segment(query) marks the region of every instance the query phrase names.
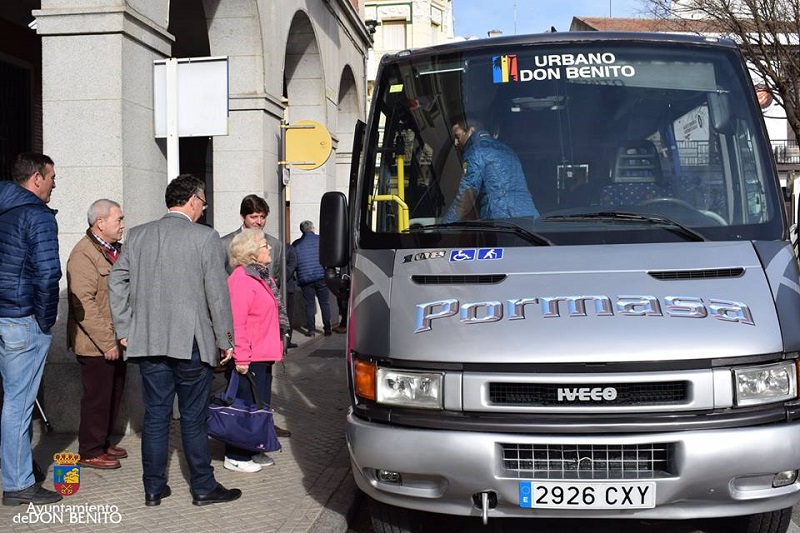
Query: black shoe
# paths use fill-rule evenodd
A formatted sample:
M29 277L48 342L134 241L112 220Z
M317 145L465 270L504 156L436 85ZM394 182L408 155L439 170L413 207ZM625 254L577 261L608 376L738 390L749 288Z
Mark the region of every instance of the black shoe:
M36 505L51 504L62 500L62 496L56 492L45 489L36 483L25 489L18 491L3 492L3 505L8 506L14 506L22 504L32 504Z
M332 331L330 329L326 329L325 331L324 329L324 336L330 336L332 335Z
M32 467L35 483L41 484L46 479L46 475L41 469L37 462L34 459Z
M288 430L275 425L274 427L275 429L276 435L279 437L290 437L292 433Z
M317 333L313 330L307 329L304 333L305 336L310 337L314 337L316 334Z
M291 349L292 348L297 348L298 346L298 344L291 342L289 342L287 346L287 348Z
M157 506L161 504L161 499L167 497L171 495L171 490L169 486L165 485L163 489L160 493L156 494L145 494L145 506Z
M217 484L216 488L206 495L200 495L192 493L193 498L192 503L198 506L220 503L230 502L238 499L242 494L241 490L237 489L226 489L221 484Z

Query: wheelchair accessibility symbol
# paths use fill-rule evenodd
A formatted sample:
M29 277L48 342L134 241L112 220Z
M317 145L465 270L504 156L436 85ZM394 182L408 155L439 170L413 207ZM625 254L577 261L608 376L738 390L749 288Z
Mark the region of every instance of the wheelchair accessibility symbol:
M451 262L458 262L471 261L475 259L476 253L476 249L466 249L462 250L451 250L449 260Z

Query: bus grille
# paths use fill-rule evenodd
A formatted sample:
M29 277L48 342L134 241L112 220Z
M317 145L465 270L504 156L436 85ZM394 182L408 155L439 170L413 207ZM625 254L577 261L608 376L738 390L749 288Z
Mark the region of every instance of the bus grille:
M680 404L687 402L688 386L685 381L633 383L574 384L512 383L489 383L489 400L491 404L501 406L522 406L535 407L579 405L583 407L636 406ZM600 399L590 403L563 395L559 396L558 389L574 390L584 388L599 388L613 387L616 391L614 400Z
M523 444L501 443L503 466L507 476L528 479L647 479L672 477L677 474L673 469L674 444L658 443L631 445L553 444Z

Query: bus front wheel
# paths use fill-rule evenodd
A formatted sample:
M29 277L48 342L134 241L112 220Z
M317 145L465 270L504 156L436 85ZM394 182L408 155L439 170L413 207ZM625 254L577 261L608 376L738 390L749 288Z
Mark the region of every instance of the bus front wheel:
M414 511L394 506L380 502L372 498L369 498L369 507L372 526L374 533L417 533L421 531L421 523Z

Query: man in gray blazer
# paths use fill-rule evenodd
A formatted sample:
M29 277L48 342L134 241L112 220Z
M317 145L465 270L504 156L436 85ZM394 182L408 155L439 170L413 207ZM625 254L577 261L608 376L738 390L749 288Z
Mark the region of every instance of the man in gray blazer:
M194 505L201 505L232 501L242 496L239 489L226 489L215 480L208 444L206 410L209 401L214 367L231 359L234 345L232 319L223 252L218 232L196 223L206 207L204 182L191 175L177 176L166 188L165 199L169 212L161 219L135 227L129 231L125 246L109 277L110 304L117 338L126 349L125 358L138 363L141 375L145 410L142 438L143 479L146 506L155 506L172 493L165 477L169 453L169 431L174 397L178 397L183 451L190 470L190 487Z

